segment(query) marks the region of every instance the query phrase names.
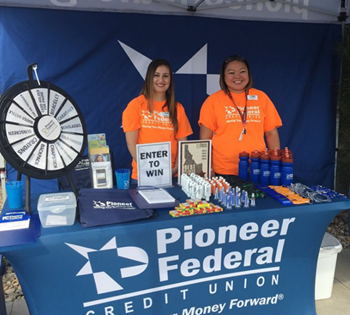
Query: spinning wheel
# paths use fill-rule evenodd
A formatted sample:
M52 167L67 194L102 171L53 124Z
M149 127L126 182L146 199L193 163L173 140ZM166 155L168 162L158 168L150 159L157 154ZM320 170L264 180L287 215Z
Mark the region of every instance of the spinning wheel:
M86 128L83 116L74 100L62 89L48 82L33 79L32 70L36 73L36 64L28 66L28 81L21 82L8 89L0 99L0 152L9 163L21 174L27 175L27 185L26 194L27 200L30 187L29 178L52 179L65 175L69 177L69 173L79 162L84 152L86 144ZM27 201L25 206L29 208Z

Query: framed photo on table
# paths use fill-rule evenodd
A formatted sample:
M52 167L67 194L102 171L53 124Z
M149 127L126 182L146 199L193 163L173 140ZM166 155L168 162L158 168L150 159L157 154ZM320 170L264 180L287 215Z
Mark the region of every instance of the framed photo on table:
M192 172L202 177L210 178L211 168L211 140L190 140L186 141L179 141L178 158L178 184L181 184L181 174L186 174L189 176Z

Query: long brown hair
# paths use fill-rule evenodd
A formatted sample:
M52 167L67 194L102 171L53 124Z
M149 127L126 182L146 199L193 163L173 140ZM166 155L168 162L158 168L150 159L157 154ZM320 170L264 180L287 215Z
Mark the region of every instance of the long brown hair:
M249 81L245 88L246 91L250 89L253 85L253 78L251 74L250 69L248 62L244 57L237 55L231 55L226 58L222 64L220 74L220 86L223 91L227 94L229 93L229 90L227 85L225 81L225 71L227 67L228 63L232 62L233 61L238 61L244 63L247 68L249 77Z
M147 71L145 80L140 94L145 96L148 102L148 109L151 113L153 110L153 102L154 94L153 81L154 75L156 71L159 66L165 66L169 69L170 75L170 83L169 87L166 92L166 101L162 109L163 111L167 106L169 114L169 117L172 123L174 130L175 135L178 131L177 108L177 103L175 99L174 85L172 68L169 62L163 59L154 59L149 65Z

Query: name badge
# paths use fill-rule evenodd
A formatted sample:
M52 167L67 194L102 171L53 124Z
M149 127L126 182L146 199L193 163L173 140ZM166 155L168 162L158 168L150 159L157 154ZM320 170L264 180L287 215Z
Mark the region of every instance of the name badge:
M258 100L258 96L256 95L247 95L247 100Z

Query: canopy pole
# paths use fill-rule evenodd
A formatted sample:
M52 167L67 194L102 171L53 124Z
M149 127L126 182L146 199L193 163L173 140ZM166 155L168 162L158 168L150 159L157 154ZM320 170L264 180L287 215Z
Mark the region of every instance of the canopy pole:
M336 190L337 188L337 163L339 147L339 133L340 111L340 104L339 106L340 91L342 84L343 59L342 55L341 57L340 64L340 73L339 84L337 101L336 114L336 133L335 154L334 176L334 186ZM341 23L342 41L342 43L344 43L345 31L346 21L348 16L347 15L346 1L345 0L341 0L341 6L340 13L338 17L338 19ZM350 224L350 218L349 220L349 226Z

